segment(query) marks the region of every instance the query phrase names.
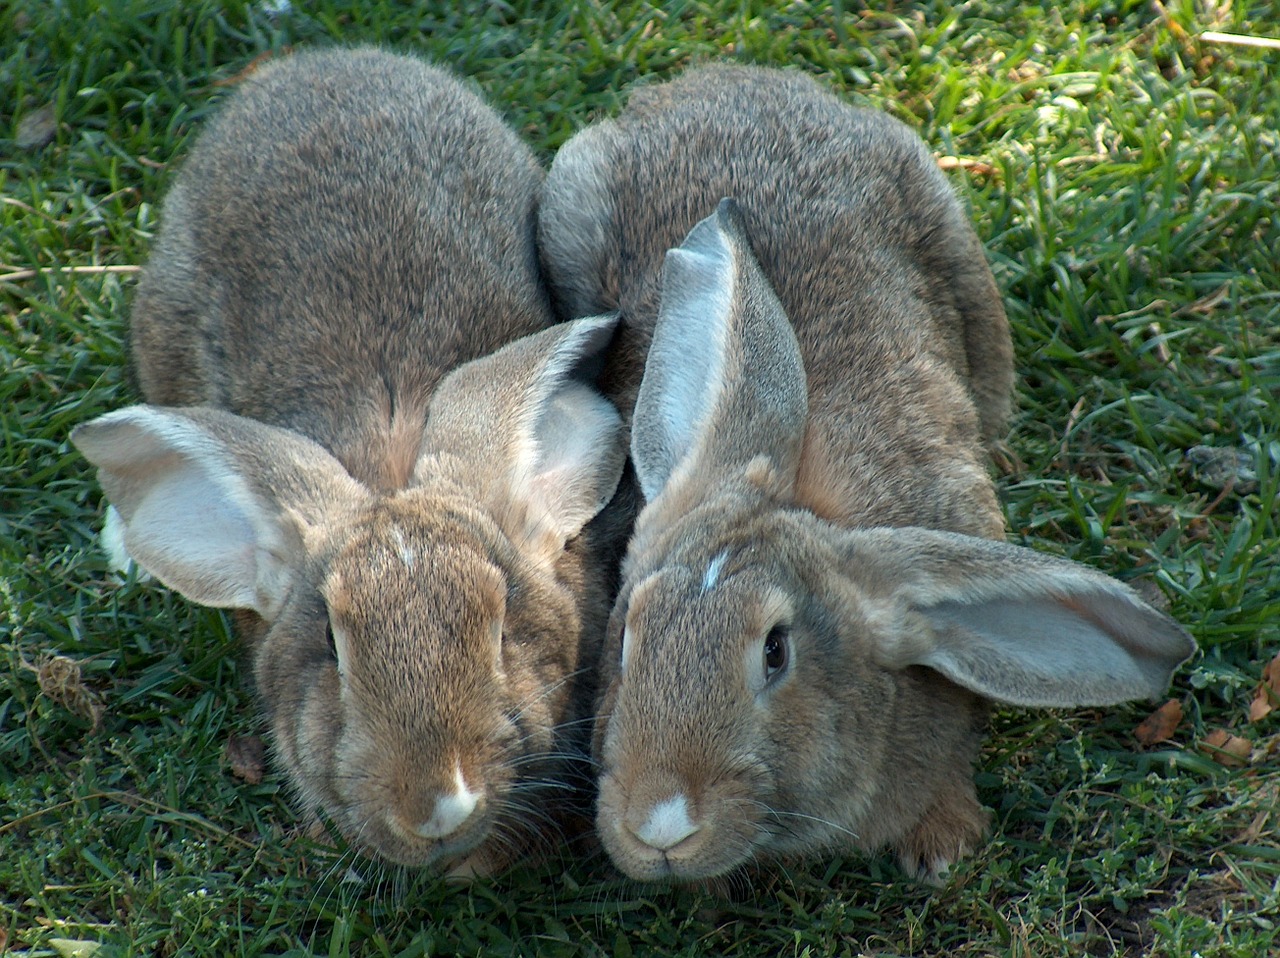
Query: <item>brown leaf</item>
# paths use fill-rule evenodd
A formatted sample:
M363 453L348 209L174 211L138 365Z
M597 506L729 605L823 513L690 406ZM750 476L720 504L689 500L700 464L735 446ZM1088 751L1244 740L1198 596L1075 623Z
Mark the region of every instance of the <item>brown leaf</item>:
M244 736L233 734L228 739L225 748L226 760L229 765L233 775L252 785L260 784L265 770L265 746L261 738L251 735Z
M218 87L236 86L241 83L254 73L266 62L274 57L281 55L271 51L267 51L256 56L243 68L237 73L229 77L213 81L213 86ZM281 53L286 55L292 51L291 46L284 46Z
M34 150L45 146L55 138L58 126L55 104L48 104L26 113L18 123L14 138L15 145L22 150Z
M1280 654L1277 654L1263 669L1262 680L1257 688L1249 709L1249 717L1251 722L1258 722L1272 711L1280 706Z
M1274 697L1275 693L1271 692L1265 683L1259 685L1250 704L1249 717L1249 722L1258 722L1270 713L1275 707Z
M50 653L44 653L35 667L23 662L24 667L37 672L37 680L41 693L62 707L90 721L95 732L100 726L105 708L101 696L87 686L83 680L80 661L66 656Z
M1229 767L1242 767L1247 763L1252 751L1252 745L1249 740L1233 735L1225 729L1214 729L1200 743L1200 749L1220 764Z
M1150 746L1171 739L1183 716L1183 710L1180 700L1170 699L1152 713L1136 727L1134 734L1141 745Z
M997 174L997 169L991 164L982 160L952 156L939 156L937 160L939 168L945 171L957 169L966 169L978 175L992 176Z

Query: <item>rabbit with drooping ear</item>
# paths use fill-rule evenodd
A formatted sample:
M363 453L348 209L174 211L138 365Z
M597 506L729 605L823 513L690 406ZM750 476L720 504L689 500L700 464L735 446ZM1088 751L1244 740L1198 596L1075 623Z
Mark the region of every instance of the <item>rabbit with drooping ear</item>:
M492 110L450 74L414 59L372 49L301 53L261 68L231 97L198 140L167 199L155 251L142 277L132 315L133 361L148 404L118 410L78 427L72 439L95 465L131 558L193 602L237 610L277 758L307 809L326 813L354 845L395 862L483 872L499 868L552 833L585 757L595 663L613 586L609 557L626 517L606 509L625 465L625 440L619 415L591 384L614 331L611 317L556 325L539 275L534 239L534 205L542 174L530 152Z
M1077 564L1002 543L1002 515L985 464L984 444L998 435L1008 411L1013 368L1007 322L979 242L928 151L906 126L879 112L851 109L802 74L714 65L635 92L622 116L584 130L562 148L544 185L538 240L557 297L574 315L620 308L627 352L608 370L608 387L633 414L631 452L644 498L606 640L595 746L600 768L597 831L614 862L634 879L703 879L777 857L892 847L906 871L935 881L979 840L986 820L971 778L989 700L1032 706L1103 704L1159 693L1194 647L1187 633L1115 580Z

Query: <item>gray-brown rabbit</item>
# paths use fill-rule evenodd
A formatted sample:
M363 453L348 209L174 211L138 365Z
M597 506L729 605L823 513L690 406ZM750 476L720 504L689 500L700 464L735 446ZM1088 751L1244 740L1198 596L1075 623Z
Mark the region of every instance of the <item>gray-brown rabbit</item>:
M1102 704L1159 693L1195 646L1184 631L1117 581L1082 566L1003 543L1002 517L984 453L1007 419L1012 378L1010 331L980 243L927 149L906 126L880 112L852 109L803 75L749 67L709 66L634 92L623 115L582 131L560 150L544 187L538 238L554 291L571 316L621 309L626 351L611 365L609 388L634 415L631 451L644 499L606 641L595 747L601 765L597 827L610 857L632 878L702 879L775 857L892 846L906 871L935 881L979 840L985 821L971 778L989 699L1025 705Z
M196 603L239 610L257 689L273 733L274 753L307 809L325 811L354 845L399 863L491 872L535 845L568 799L609 603L610 512L590 524L614 494L625 460L625 436L617 411L590 385L615 325L611 318L555 325L535 255L534 206L542 174L530 152L491 109L450 74L412 58L368 48L307 52L269 63L243 84L199 137L164 204L163 224L131 313L133 361L147 404L115 411L77 428L73 440L98 469L125 551L143 568Z

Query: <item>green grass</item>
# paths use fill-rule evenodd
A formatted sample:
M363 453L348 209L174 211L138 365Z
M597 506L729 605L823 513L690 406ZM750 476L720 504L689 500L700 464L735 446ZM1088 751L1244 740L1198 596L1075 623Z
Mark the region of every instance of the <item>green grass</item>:
M1280 546L1276 510L1280 455L1280 54L1200 43L1200 31L1280 34L1280 7L1273 3L1074 1L1048 8L1018 2L893 4L891 13L804 2L352 4L323 0L273 15L260 4L131 0L10 0L0 12L0 275L0 335L0 932L11 952L52 955L56 939L99 942L104 955L966 955L1258 956L1275 952L1280 901L1280 712L1251 725L1246 711L1264 663L1280 650ZM1144 751L1131 734L1148 705L1077 712L999 712L977 775L981 798L994 809L992 839L936 893L904 881L887 859L824 861L740 879L717 895L623 882L602 861L565 859L468 889L363 865L365 883L342 881L351 862L303 834L278 775L251 786L230 773L224 743L259 730L226 620L146 584L110 582L94 542L102 505L91 472L66 441L73 424L132 401L122 346L132 275L59 273L58 269L144 263L166 185L203 119L253 57L289 46L360 39L424 53L471 77L545 158L580 126L619 107L629 83L716 55L809 70L854 102L875 104L911 122L940 155L957 158L952 179L972 209L1014 324L1020 374L1018 412L998 468L1012 539L1090 563L1163 596L1203 649L1172 688L1187 714L1172 741ZM1225 489L1185 456L1196 445L1242 450L1257 481ZM1196 747L1213 728L1226 728L1255 744L1248 767L1228 770ZM51 142L30 146L31 115L50 107L57 122Z

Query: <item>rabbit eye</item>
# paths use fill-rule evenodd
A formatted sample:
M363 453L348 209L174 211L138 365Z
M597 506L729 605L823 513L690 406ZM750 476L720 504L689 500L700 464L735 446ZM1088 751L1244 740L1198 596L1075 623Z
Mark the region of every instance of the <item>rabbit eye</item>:
M774 626L766 636L763 648L763 653L765 680L769 682L786 669L789 659L789 631L786 626L780 624Z
M326 624L326 637L327 651L330 658L337 663L338 657L336 643L332 623Z

